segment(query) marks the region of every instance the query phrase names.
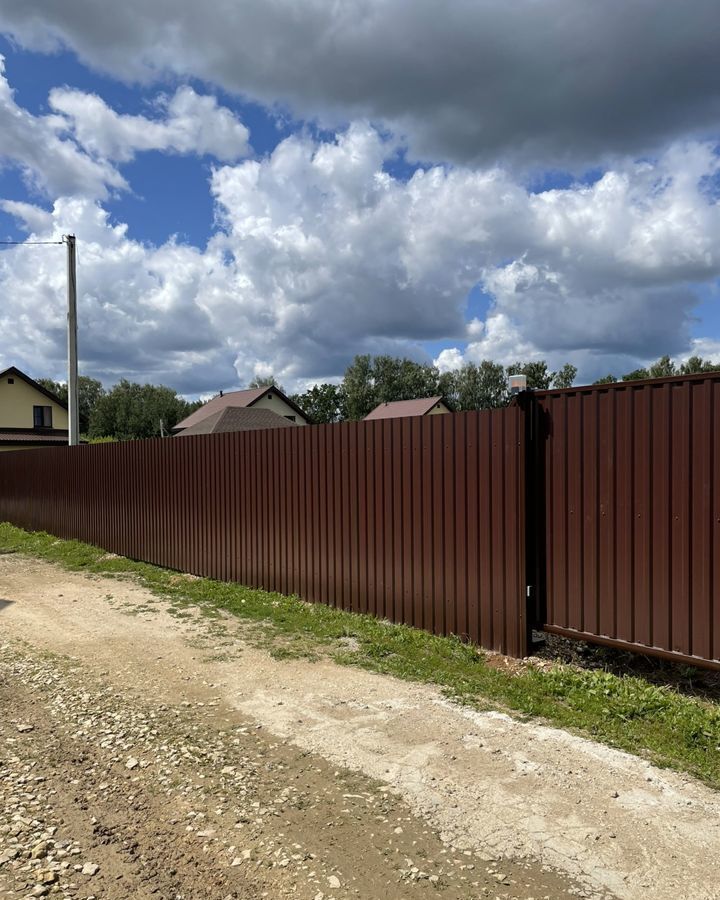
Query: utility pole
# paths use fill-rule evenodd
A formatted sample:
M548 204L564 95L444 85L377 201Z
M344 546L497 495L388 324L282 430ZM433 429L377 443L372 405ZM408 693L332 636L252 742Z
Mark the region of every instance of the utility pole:
M75 235L63 235L63 241L67 246L67 258L68 332L68 388L69 446L75 446L79 444L79 411L78 386L77 320L77 290L76 267L76 240Z

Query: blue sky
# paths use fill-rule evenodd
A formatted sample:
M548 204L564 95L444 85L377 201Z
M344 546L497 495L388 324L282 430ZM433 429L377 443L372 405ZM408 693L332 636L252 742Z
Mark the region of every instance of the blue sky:
M181 241L202 245L213 231L213 203L207 188L212 159L205 157L186 157L148 151L123 168L133 191L120 193L106 205L114 220L129 223L133 238L160 245L175 233ZM145 113L159 90L172 90L173 85L166 84L149 89L123 83L82 65L70 51L41 54L15 46L6 38L0 36L0 54L5 56L7 73L19 104L37 116L48 113L48 97L52 88L63 85L100 95L116 112L135 115ZM293 128L257 104L245 103L216 91L224 104L235 111L252 132L254 149L259 153L268 153ZM16 168L6 168L0 175L0 191L5 199L26 199L27 190ZM14 219L0 212L3 233L13 237L21 236Z
M254 376L273 373L292 388L339 377L355 353L393 353L433 362L443 369L482 359L572 361L585 382L611 371L620 374L669 352L679 361L694 353L720 358L720 228L717 103L720 86L714 52L707 39L714 5L693 1L684 10L682 32L672 11L658 1L652 34L620 4L612 12L564 0L520 1L521 15L511 16L498 0L473 8L454 1L440 22L429 0L369 0L374 17L342 16L334 4L281 2L271 8L253 0L225 24L179 0L169 19L163 0L134 0L104 16L76 0L50 1L39 14L20 5L0 12L0 55L5 59L0 114L0 231L4 240L49 239L70 230L78 235L81 369L109 384L121 377L167 383L190 396L243 385ZM0 279L6 300L0 313L0 365L17 364L34 375L63 376L63 271L52 249L0 249ZM539 36L537 17L555 23ZM573 42L585 48L582 63L573 56Z

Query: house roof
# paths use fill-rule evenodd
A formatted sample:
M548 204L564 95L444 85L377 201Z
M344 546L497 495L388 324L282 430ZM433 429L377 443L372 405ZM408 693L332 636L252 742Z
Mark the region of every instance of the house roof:
M239 408L245 408L250 407L264 396L272 392L285 402L299 415L305 420L309 421L307 415L289 398L274 385L269 387L228 392L213 398L176 425L173 430L177 431L193 426L210 415L228 407Z
M277 428L294 427L293 423L272 410L263 408L233 407L226 407L181 430L176 437L204 434L212 434L243 431L262 430Z
M443 398L440 396L382 403L378 406L370 413L365 417L365 421L392 418L396 418L414 416L424 416L439 402L443 402Z
M40 431L9 428L7 429L0 429L0 445L4 446L13 445L37 444L54 445L68 445L68 434L67 430L56 429Z
M47 389L14 366L12 366L0 372L0 379L7 377L16 377L20 378L36 390L63 408L67 410L67 404L61 400L52 392Z

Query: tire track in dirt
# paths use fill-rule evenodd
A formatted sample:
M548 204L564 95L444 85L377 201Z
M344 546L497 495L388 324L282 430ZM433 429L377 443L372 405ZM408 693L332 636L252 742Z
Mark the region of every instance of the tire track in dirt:
M562 881L550 873L537 879L528 869L506 866L492 875L468 854L451 854L433 831L394 796L361 774L331 768L325 760L278 741L257 723L244 720L215 699L152 703L126 686L122 691L69 658L43 655L20 641L7 641L0 646L0 809L4 825L0 827L0 896L57 896L73 900L90 897L174 900L234 900L291 895L316 900L435 897L456 900L477 896L553 897L567 895Z
M437 843L428 858L443 861L443 873L460 896L559 897L576 890L570 878L578 878L588 896L614 895L630 900L712 900L719 897L714 863L720 856L720 796L691 778L657 768L640 759L556 729L494 713L480 713L448 703L436 689L325 662L277 661L243 642L244 622L229 617L210 625L198 616L180 622L167 613L165 602L129 581L70 574L48 564L15 556L0 556L0 597L13 602L0 611L0 628L39 647L75 656L87 672L99 673L116 687L173 706L187 701L202 719L214 703L221 722L241 722L294 755L308 754L327 782L351 771L373 792L398 805L397 824L381 832L361 816L348 832L347 847L358 846L356 876L363 897L363 879L372 877L374 854L397 846L394 827L428 829ZM331 856L338 833L314 819L319 857ZM408 853L410 877L419 866L417 854ZM509 875L516 884L498 884L497 875ZM367 844L369 833L380 834L377 846ZM552 876L551 867L571 877ZM405 896L385 891L376 895Z

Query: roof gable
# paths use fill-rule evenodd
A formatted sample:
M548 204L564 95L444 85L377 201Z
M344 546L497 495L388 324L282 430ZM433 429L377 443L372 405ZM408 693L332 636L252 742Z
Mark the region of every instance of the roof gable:
M211 399L201 407L177 424L173 430L178 431L195 425L209 416L226 408L245 408L250 407L263 397L272 392L276 394L305 420L309 422L307 415L289 398L275 386L229 392L223 393Z
M16 377L21 379L32 388L64 409L68 409L67 404L61 400L57 395L47 389L14 366L12 366L0 372L0 379L8 377Z

